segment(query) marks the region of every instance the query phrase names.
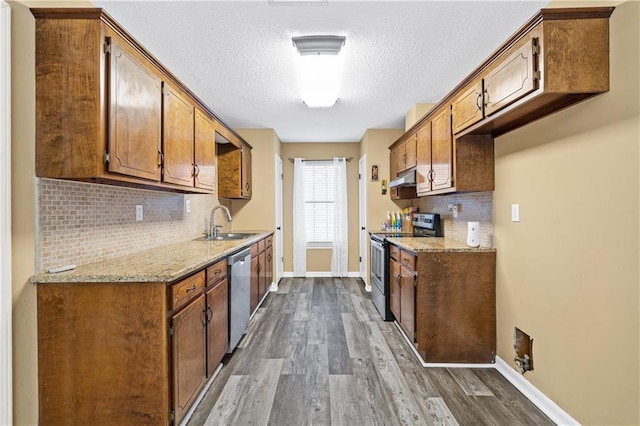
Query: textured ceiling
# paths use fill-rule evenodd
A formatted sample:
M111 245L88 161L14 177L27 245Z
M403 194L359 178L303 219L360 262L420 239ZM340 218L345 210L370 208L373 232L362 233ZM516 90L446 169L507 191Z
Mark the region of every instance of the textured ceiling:
M547 1L356 1L330 0L322 5L271 5L266 1L113 1L94 1L95 6L102 7L122 25L224 120L232 128L273 128L283 142L358 142L368 128L404 128L404 115L415 103L436 103L541 8L546 6ZM346 36L343 82L338 103L329 109L308 109L301 101L294 72L292 35L333 34Z

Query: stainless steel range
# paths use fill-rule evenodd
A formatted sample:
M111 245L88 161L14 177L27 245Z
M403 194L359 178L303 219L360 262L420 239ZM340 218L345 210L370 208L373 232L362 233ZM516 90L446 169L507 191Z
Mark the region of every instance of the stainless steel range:
M413 233L397 233L375 232L370 233L371 252L370 255L371 297L373 302L384 321L390 321L395 320L390 310L389 301L390 292L389 285L389 244L386 238L395 237L439 237L443 236L439 214L427 213L415 213L412 220L413 229Z

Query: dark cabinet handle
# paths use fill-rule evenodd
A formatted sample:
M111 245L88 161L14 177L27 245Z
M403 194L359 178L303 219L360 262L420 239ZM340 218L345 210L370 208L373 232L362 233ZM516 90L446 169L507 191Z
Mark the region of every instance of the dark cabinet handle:
M211 306L207 306L207 323L210 323L212 319L213 315L213 308L212 310Z
M269 253L267 257L267 260L270 261L271 261L272 257L271 253Z
M482 94L481 92L477 94L476 105L479 111L480 110L482 109L481 98L482 100Z
M194 283L192 287L186 289L186 291L187 293L197 289L197 285L195 284Z
M164 156L162 152L160 151L158 151L159 158L158 167L159 168L161 168L163 166L164 160Z

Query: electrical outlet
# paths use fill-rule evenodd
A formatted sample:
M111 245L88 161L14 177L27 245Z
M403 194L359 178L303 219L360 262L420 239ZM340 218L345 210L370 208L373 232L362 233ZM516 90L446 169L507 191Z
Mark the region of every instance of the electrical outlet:
M457 218L458 216L459 208L459 204L455 203L449 203L448 206L448 211L452 212L453 218Z
M190 200L186 200L185 203L185 209L187 213L190 213L191 211L191 202Z
M136 205L136 221L142 221L143 219L143 205Z

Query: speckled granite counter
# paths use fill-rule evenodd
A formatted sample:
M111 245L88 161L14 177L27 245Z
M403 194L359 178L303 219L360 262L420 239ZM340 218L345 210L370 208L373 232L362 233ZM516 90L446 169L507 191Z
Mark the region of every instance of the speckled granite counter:
M74 270L58 273L41 273L30 278L33 283L109 282L171 282L201 269L215 261L238 251L270 235L274 231L242 231L246 232L259 232L254 236L239 240L217 241L186 241L167 245L120 257L79 266Z
M387 239L387 241L402 248L416 253L425 252L495 252L496 248L476 247L469 247L464 243L456 241L443 237L392 237Z

